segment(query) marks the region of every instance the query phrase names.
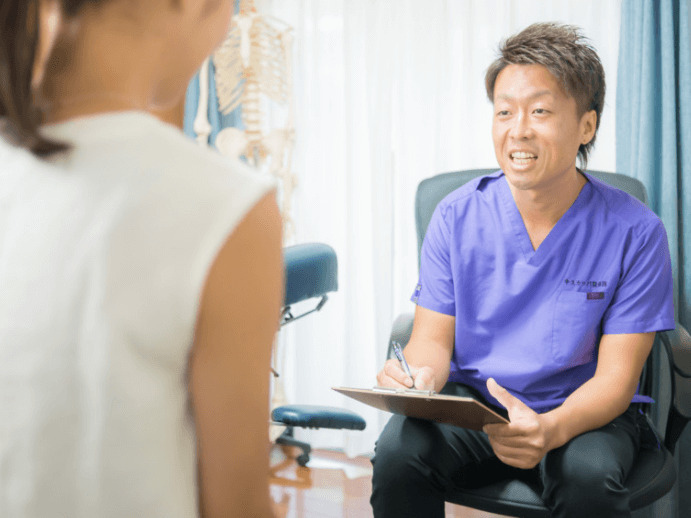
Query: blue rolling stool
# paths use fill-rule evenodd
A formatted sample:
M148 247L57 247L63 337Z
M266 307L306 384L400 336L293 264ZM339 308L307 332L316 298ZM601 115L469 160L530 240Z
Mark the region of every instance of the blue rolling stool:
M327 293L336 291L338 287L337 280L337 260L335 252L330 246L318 243L312 243L292 246L284 248L285 276L286 285L284 306L281 318L281 327L309 314L320 310L328 299ZM312 405L284 405L274 409L271 415L273 422L287 426L284 431L276 440L276 444L299 447L303 452L296 459L300 466L305 466L310 459L311 445L294 439L294 427L318 429L322 428L363 430L366 426L366 422L360 415L342 408ZM291 311L291 305L312 298L320 298L315 308L296 316Z

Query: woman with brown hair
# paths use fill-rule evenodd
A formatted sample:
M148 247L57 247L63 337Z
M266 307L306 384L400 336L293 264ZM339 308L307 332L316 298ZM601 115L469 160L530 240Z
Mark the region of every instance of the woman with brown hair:
M280 219L271 183L186 139L179 131L148 114L178 104L193 73L225 35L234 3L229 0L4 0L0 6L0 159L2 179L0 198L0 515L8 517L213 516L271 516L268 488L268 380L270 345L277 327L282 291Z

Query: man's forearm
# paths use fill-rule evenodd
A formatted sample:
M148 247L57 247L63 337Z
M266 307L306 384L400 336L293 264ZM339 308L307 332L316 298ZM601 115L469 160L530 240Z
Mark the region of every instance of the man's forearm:
M582 433L599 428L607 424L626 411L634 394L629 390L624 390L614 377L608 378L593 377L575 391L557 408L539 416L548 431L548 450L558 448Z
M448 349L442 345L427 341L423 343L420 341L411 340L404 350L404 353L409 364L413 367L421 368L430 367L434 381L434 391L439 392L447 382L450 370L450 355Z
M548 436L548 444L551 449L561 446L576 436L588 431L602 427L626 411L635 393L642 369L652 347L655 333L646 333L605 335L601 338L598 356L598 365L594 376L571 394L560 407L539 417L551 432Z

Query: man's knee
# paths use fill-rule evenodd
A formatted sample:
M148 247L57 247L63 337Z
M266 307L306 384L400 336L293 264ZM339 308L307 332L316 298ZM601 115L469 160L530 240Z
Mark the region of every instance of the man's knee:
M625 484L625 479L620 466L609 457L599 456L593 452L589 455L570 455L560 452L547 458L543 464L543 481L544 489L543 498L555 516L588 516L591 518L629 516L628 506L629 496Z
M425 437L423 422L417 423L394 416L387 425L376 444L374 456L372 460L373 468L371 504L376 517L402 516L443 516L443 500L440 495L436 478L432 476L434 460L427 455L429 438Z
M398 416L393 416L382 433L375 446L375 453L372 460L373 468L373 486L378 487L402 487L411 483L416 484L422 478L427 476L425 465L426 461L423 447L425 441L411 430L411 423Z
M467 476L476 476L488 459L496 459L485 435L477 432L415 419L405 419L398 416L393 416L382 433L376 446L373 461L375 483L381 479L394 480L406 478L408 483L410 479L417 481L424 479L426 484L432 484L438 491L443 491L455 484L462 484Z

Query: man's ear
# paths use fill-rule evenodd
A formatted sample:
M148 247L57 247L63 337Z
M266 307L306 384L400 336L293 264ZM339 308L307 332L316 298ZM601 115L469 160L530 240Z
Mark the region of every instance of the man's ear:
M596 131L597 125L597 115L595 110L591 110L584 113L581 118L580 124L582 137L581 142L582 145L587 145L594 137Z

